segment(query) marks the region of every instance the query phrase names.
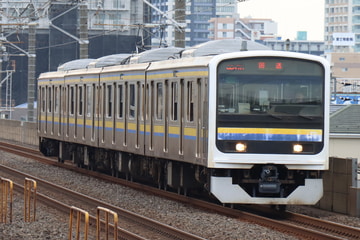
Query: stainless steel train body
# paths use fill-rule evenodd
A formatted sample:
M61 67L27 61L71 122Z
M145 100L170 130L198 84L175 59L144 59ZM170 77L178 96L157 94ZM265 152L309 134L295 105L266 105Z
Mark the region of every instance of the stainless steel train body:
M315 56L285 52L263 51L246 51L209 56L184 58L145 63L129 64L107 67L42 73L38 81L38 130L41 150L44 154L58 156L60 161L71 159L80 166L101 169L108 169L115 175L123 174L130 177L151 179L160 186L171 187L185 192L189 189L206 189L223 203L278 204L314 204L321 198L323 190L321 172L328 169L329 66L325 60ZM302 99L297 99L298 94L302 94Z

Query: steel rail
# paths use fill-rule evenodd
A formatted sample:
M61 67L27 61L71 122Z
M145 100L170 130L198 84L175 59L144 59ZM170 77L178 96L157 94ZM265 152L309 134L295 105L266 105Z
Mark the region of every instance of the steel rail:
M30 151L26 152L20 151L21 146L16 146L17 150L11 147L11 144L5 143L0 142L0 150L8 151L12 153L37 160L47 164L58 166L70 170L100 178L103 180L127 186L139 190L152 194L201 208L241 220L242 221L247 221L261 225L278 231L308 239L338 239L349 238L360 239L360 229L334 223L326 220L324 224L328 224L329 228L325 229L323 228L324 223L319 223L319 219L313 218L313 228L319 229L319 231L305 227L300 226L297 223L293 224L286 222L283 220L276 220L271 218L259 216L259 214L253 214L249 212L229 208L216 204L166 191L134 182L132 182L117 178L107 175L75 167L74 165L59 163L53 159L44 157ZM305 215L299 215L296 221L301 221L299 217ZM305 218L304 223L311 221ZM333 232L337 232L338 236L334 236Z

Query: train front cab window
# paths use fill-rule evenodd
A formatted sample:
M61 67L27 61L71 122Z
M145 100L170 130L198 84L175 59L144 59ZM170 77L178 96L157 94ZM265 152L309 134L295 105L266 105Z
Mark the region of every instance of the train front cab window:
M324 90L324 70L320 63L302 60L289 60L282 58L252 58L248 59L230 60L222 62L218 67L217 104L217 145L220 150L226 152L243 152L235 150L237 142L244 141L247 145L246 153L293 153L292 145L286 142L296 141L303 142L306 147L306 153L311 154L318 153L323 148L324 110L323 102ZM302 100L295 99L299 92L303 96ZM263 64L270 65L268 69L263 69ZM278 134L281 129L285 129L282 134ZM256 148L256 142L262 146ZM303 129L302 134L296 129ZM294 134L295 130L299 134Z

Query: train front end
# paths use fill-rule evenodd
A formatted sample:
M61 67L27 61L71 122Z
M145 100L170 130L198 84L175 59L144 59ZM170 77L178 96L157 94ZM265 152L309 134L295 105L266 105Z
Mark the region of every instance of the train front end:
M322 172L328 169L329 109L329 94L330 68L326 60L320 57L310 55L286 52L262 51L243 52L226 54L216 56L209 65L209 96L217 96L209 98L208 164L210 170L210 192L223 203L262 204L277 204L281 205L294 204L315 204L320 200L323 194Z

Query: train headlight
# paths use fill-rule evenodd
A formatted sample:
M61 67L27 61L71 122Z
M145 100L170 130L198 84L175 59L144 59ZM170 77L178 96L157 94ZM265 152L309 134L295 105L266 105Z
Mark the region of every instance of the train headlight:
M299 153L303 152L303 146L300 144L294 144L293 147L293 152L295 153Z
M237 143L235 146L237 152L246 152L246 149L247 147L245 143Z

